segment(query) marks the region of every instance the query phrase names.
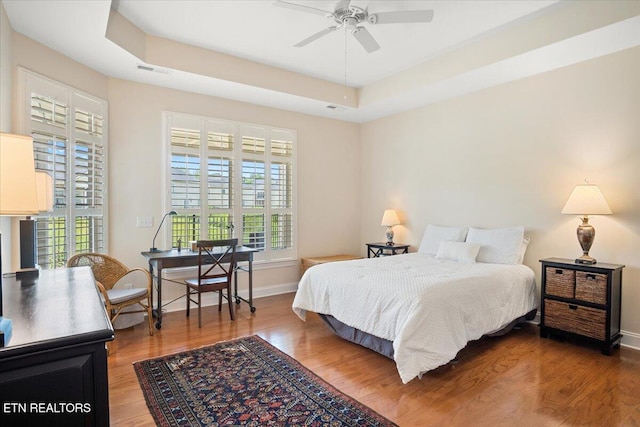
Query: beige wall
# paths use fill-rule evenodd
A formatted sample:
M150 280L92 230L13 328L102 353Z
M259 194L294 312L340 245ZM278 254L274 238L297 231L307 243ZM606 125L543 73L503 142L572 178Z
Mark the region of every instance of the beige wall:
M615 215L594 217L591 222L598 232L590 254L601 261L626 265L623 275L622 329L640 339L640 256L640 47L625 51L430 106L365 124L361 127L362 165L361 242L381 240L385 229L379 225L384 208L397 208L404 218L404 225L396 227L396 240L412 244L416 250L427 223L489 227L524 225L532 240L524 262L540 276L539 259L549 257L574 258L582 253L575 235L578 218L559 214L572 188L586 178L600 186Z
M164 212L162 188L163 172L163 110L293 129L297 130L298 222L298 257L338 253L357 253L359 249L359 127L354 124L320 118L269 108L115 79L109 79L109 152L110 252L129 265L145 266L140 251L150 247L156 228L136 228L136 216L154 216L154 224L158 224ZM254 287L258 295L262 292L259 288L277 288L281 285L287 285L293 290L299 278L299 265L291 267L259 270L254 274ZM162 242L160 235L157 242Z
M359 249L359 129L358 125L163 88L115 79L110 79L23 36L13 32L13 72L20 66L109 101L109 151L108 156L109 183L109 253L130 266L147 267L140 251L149 249L156 228L136 228L136 216L152 216L157 225L164 212L162 192L162 111L172 111L293 129L298 132L297 172L299 188L298 195L298 257L338 253L357 253ZM276 288L280 285L295 286L299 277L298 265L284 268L258 270L253 278L257 294L269 292L258 288ZM17 92L13 100L14 126L19 127ZM17 242L13 242L14 263L18 261Z

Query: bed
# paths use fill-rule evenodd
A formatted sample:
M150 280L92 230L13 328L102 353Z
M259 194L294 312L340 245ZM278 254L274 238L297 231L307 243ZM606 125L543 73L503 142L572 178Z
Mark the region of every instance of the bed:
M525 316L535 314L538 304L534 272L522 262L528 241L524 236L522 227L506 229L484 230L462 227L446 227L429 225L417 252L404 255L336 262L318 265L307 270L301 279L292 307L294 312L304 321L309 311L320 314L336 334L393 358L402 381L406 383L428 371L450 362L467 343L483 336L500 332Z

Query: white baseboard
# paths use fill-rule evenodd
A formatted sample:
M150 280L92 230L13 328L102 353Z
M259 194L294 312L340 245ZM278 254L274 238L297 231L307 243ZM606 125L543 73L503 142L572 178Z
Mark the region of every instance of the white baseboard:
M621 342L621 347L629 348L640 351L640 334L630 332L626 331L621 331L623 336Z
M298 282L293 282L291 283L287 283L269 286L254 288L253 293L253 299L293 292L297 290ZM186 308L186 303L184 298L180 298L171 302L167 301L163 303L162 313L185 310ZM202 306L209 306L218 305L218 292L208 292L203 294L202 295ZM248 299L248 290L243 290L239 292L241 298Z
M640 350L640 334L635 333L621 330L621 334L623 335L622 339L620 343L621 347L629 348L636 350ZM539 326L541 320L540 317L540 312L538 311L534 319L528 322Z

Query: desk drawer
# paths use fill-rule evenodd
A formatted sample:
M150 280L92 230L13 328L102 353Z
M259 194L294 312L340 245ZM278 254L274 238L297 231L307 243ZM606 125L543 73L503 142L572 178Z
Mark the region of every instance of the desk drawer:
M558 268L556 267L546 267L546 273L545 294L565 298L574 298L575 282L575 270Z
M607 290L607 275L603 274L593 273L581 271L577 271L576 274L575 298L581 300L603 305L606 304L607 296L606 294Z
M545 298L545 304L544 325L553 328L582 335L601 340L606 340L606 311L598 309L551 300Z

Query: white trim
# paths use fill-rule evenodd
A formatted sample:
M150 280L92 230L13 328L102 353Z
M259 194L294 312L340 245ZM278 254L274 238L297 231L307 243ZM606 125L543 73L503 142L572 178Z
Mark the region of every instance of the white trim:
M255 299L260 298L277 295L295 292L297 290L298 282L290 282L276 285L254 288L253 292L254 304L258 313L260 309L258 302L257 306ZM186 308L186 303L183 297L165 305L163 304L163 313L179 311L184 311ZM218 295L214 292L208 292L202 296L203 307L208 306L214 306L218 305ZM247 299L248 297L248 290L241 290L239 293L241 297ZM241 302L241 310L249 310L245 302ZM226 303L223 299L223 304L227 304Z
M621 347L629 348L640 351L640 334L626 331L620 331L623 336L621 342Z

